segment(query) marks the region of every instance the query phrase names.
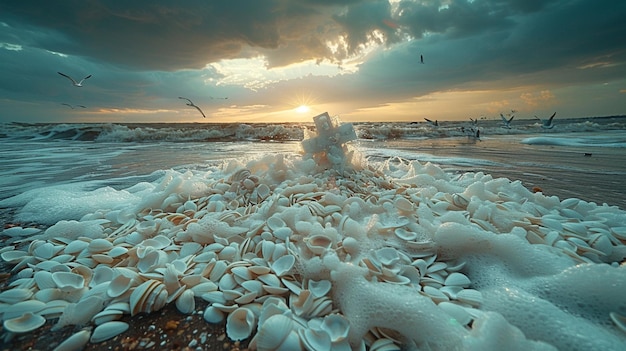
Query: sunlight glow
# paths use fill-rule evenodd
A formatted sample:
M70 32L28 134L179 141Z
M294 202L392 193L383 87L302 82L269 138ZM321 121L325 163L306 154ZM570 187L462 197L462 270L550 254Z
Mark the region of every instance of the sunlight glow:
M307 113L311 110L310 109L308 106L304 105L301 105L294 109L298 113L304 114L302 113Z

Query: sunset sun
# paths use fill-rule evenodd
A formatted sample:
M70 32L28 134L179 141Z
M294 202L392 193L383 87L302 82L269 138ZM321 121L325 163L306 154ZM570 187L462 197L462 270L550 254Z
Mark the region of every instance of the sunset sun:
M298 113L306 113L310 111L310 108L306 105L301 105L299 106L294 110Z

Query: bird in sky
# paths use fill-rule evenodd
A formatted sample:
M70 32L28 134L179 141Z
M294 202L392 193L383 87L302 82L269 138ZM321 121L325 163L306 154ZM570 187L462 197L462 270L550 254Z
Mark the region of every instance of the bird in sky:
M206 116L202 110L189 99L188 98L180 97L178 98L181 99L186 100L189 102L185 104L188 106L191 106L196 108L202 115L205 119L206 117Z
M427 122L433 126L437 126L439 125L437 120L433 121L427 118L424 118Z
M72 109L75 109L76 107L85 108L87 107L83 105L76 105L74 106L70 104L66 103L63 103L61 104L69 107Z
M424 64L424 60L423 55L420 55L420 63L423 64Z
M228 97L217 97L209 96L210 99L228 99Z
M508 119L501 113L500 114L501 118L504 124L504 128L511 129L510 123L511 123L515 116L514 115L512 116Z
M544 120L543 120L535 115L535 118L540 121L541 121L542 125L540 126L544 129L551 129L554 127L553 120L556 114L556 112L554 112L548 119Z
M84 78L78 82L71 77L63 73L59 72L57 72L58 74L67 78L72 82L74 86L78 87L82 87L83 86L82 83L87 79L91 77L93 75L89 75Z

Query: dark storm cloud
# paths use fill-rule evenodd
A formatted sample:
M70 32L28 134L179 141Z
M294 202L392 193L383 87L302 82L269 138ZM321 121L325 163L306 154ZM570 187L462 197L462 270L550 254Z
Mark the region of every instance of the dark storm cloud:
M51 2L26 0L2 3L0 19L12 26L19 27L27 31L36 30L55 33L58 40L49 40L44 37L24 34L13 41L45 49L76 55L84 55L94 59L138 68L170 70L188 68L200 68L211 62L221 59L240 57L243 48L275 49L282 45L302 48L300 59L312 58L307 45L320 40L327 32L320 21L329 16L318 11L319 5L285 1L187 1L183 3L166 1L75 1ZM322 57L330 53L316 50L316 54Z
M79 0L56 2L24 0L2 3L0 7L0 20L21 30L5 41L140 69L172 70L203 67L208 63L224 59L264 54L270 68L310 59L340 62L373 41L395 43L410 35L413 39L436 34L448 39L487 35L486 40L492 40L495 33L501 32L512 36L502 38L504 44L486 42L476 49L513 49L520 57L538 55L533 50L555 50L554 45L571 47L575 42L595 36L597 40L590 43L594 47L605 41L617 40L616 32L624 33L623 18L625 3L613 1L516 0L490 0L402 1L393 5L385 0L349 0L301 1L271 0L193 1L177 2L153 0L126 1ZM327 43L338 44L332 53ZM540 13L548 13L558 17L540 17ZM517 39L521 49L513 46ZM610 33L599 33L599 28Z

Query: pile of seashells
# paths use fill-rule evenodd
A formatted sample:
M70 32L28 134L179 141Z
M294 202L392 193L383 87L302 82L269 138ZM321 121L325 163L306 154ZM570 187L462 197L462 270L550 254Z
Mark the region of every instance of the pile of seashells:
M6 229L4 234L22 242L0 249L0 257L11 265L15 277L0 295L0 313L6 339L13 333L26 333L43 325L48 320L58 319L55 329L71 324L89 326L62 343L57 349L64 350L90 342L97 343L123 333L129 326L118 319L156 311L173 302L181 313L194 314L196 298L210 302L203 315L210 324L226 321L227 336L233 340L251 339L250 348L261 350L360 350L385 351L416 348L447 349L460 347L487 312L481 310L483 296L466 273L464 256L446 250L435 239L438 228L450 222L492 235L513 234L535 245L543 245L571 259L572 263L605 263L618 267L626 255L626 228L622 211L574 199L562 200L530 192L519 183L474 172L457 176L445 173L436 165L392 159L378 166L360 165L340 172L320 169L312 159L274 155L242 164L236 161L225 163L219 172L203 174L169 172L141 203L87 215L79 221L61 221L40 234L25 228ZM414 332L399 324L410 321L418 303L422 311L433 311L429 324L435 325L454 320L449 341ZM615 312L610 317L626 333L626 317ZM376 304L399 309L392 313L363 307ZM400 296L409 296L411 300L405 303Z

